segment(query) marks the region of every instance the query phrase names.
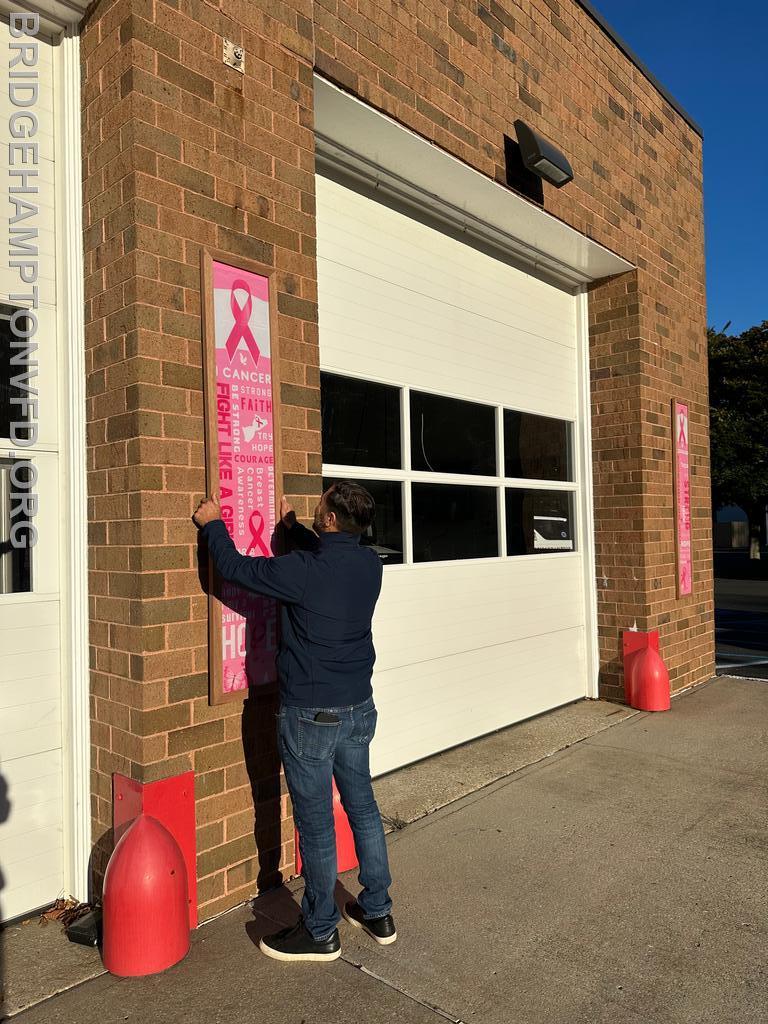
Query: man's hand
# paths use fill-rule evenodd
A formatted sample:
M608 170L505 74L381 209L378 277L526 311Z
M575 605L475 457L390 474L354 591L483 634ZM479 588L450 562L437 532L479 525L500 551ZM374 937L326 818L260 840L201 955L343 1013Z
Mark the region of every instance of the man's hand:
M291 529L296 522L296 517L295 512L285 496L282 495L280 505L280 517L283 524L287 529Z
M221 518L221 509L218 495L214 493L211 497L202 500L192 518L195 523L200 529L212 521Z

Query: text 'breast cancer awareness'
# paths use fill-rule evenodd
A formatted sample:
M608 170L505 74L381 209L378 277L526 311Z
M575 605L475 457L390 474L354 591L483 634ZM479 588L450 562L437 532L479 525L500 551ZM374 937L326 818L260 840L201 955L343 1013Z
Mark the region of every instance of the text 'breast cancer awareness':
M263 555L268 556L271 554L270 550L265 541L263 536L265 528L265 522L263 516L260 511L256 510L252 512L249 522L249 527L251 534L251 539L246 554L250 554L258 549Z
M249 323L252 311L252 294L248 283L244 280L238 279L233 282L230 293L230 306L234 321L233 327L226 341L226 350L229 361L231 362L240 342L244 340L255 363L259 362L260 352L257 342L251 330ZM241 307L239 304L235 293L238 289L247 292L247 298Z

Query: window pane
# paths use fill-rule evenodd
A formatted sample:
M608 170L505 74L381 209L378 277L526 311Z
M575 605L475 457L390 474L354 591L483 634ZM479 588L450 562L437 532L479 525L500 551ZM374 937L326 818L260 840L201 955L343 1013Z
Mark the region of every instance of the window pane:
M383 564L402 564L403 557L402 485L398 482L355 480L370 492L376 504L376 513L374 522L361 539L361 543L371 546L378 554ZM324 491L335 482L335 478L323 478Z
M423 484L412 484L414 562L491 557L498 556L497 501L495 488L476 486Z
M415 392L411 392L411 442L412 466L413 470L495 476L497 471L495 424L495 409L490 406Z
M31 538L31 525L20 498L34 494L35 476L30 463L24 460L0 459L0 594L31 592L31 546L28 546Z
M388 469L401 469L400 389L352 378L323 373L321 379L322 443L323 461L328 464L376 467Z
M23 352L23 338L15 336L11 329L10 317L15 309L4 304L0 304L0 438L10 438L10 422L27 422L28 416L21 406L10 402L12 398L29 397L19 388L11 385L11 378L19 375L23 376L26 370L26 362L11 365L11 358ZM16 323L17 330L27 330L28 319L19 317ZM26 438L26 429L21 432L21 438ZM16 343L12 348L11 341ZM35 385L34 378L31 383Z
M521 555L575 550L573 492L546 491L508 488L506 492L507 555Z
M505 473L506 477L564 481L573 481L571 453L570 424L562 420L513 411L504 410Z

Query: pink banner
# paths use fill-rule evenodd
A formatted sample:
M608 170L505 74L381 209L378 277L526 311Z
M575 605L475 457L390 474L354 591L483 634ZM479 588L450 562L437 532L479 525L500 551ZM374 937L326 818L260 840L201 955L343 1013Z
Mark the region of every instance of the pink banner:
M275 522L275 462L268 278L213 260L213 291L216 368L216 423L218 442L219 492L223 519L238 550L243 554L271 556ZM222 646L222 693L229 694L276 680L275 657L277 646L278 610L276 601L251 594L224 582L219 590Z
M675 496L677 559L677 584L679 596L689 595L692 591L691 511L690 479L689 468L689 413L687 404L676 401L673 404L673 435L675 466Z

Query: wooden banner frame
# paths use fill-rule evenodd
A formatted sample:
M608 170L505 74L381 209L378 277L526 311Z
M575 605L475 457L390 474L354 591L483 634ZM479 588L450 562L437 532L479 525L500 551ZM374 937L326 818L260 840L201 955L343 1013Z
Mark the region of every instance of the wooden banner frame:
M273 463L275 510L275 523L279 525L279 502L283 487L279 373L280 360L275 281L276 269L217 250L201 249L201 291L202 359L206 484L208 494L219 490L219 454L216 394L216 348L214 307L213 266L216 262L266 278L269 312L273 441ZM220 583L209 558L208 575L209 705L217 705L244 700L254 693L265 694L277 692L277 669L273 681L226 693L223 688L222 651L222 603L216 595L220 590Z
M693 560L692 537L692 521L690 487L690 406L688 402L673 397L671 404L673 480L673 503L675 546L675 571L676 593L678 599L691 596L693 592ZM687 445L687 467L689 487L688 495L689 561L689 576L686 590L682 585L681 580L682 565L681 556L680 518L681 514L679 491L679 457L677 411L678 407L684 408L688 433L686 441Z

